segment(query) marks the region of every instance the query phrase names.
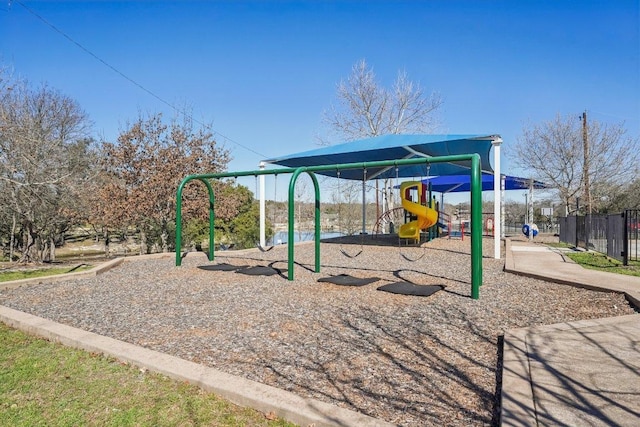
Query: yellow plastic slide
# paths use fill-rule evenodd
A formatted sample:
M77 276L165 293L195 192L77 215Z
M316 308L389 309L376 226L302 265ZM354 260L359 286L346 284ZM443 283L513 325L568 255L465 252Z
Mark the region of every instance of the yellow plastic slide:
M420 240L420 231L427 229L437 223L438 219L438 212L434 209L406 199L406 189L416 187L419 198L422 193L424 183L417 181L407 181L400 184L400 192L403 208L413 215L417 216L417 220L411 221L400 226L398 234L399 238Z

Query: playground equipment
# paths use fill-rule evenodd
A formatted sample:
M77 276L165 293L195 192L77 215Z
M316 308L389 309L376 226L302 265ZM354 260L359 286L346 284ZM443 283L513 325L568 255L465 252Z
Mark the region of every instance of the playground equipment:
M294 280L294 217L295 185L300 174L307 173L313 181L315 197L315 272L320 272L320 192L318 182L314 172L343 170L348 169L365 169L373 167L381 168L436 163L442 163L469 162L471 178L471 222L480 226L472 227L471 240L471 296L474 300L479 298L479 289L482 283L482 225L480 171L480 154L474 153L443 156L353 163L292 168L269 170L264 169L249 171L191 175L184 178L178 187L176 194L176 238L175 242L176 258L176 266L180 266L182 261L182 192L187 183L193 180L199 180L207 187L209 198L209 252L208 257L210 261L214 260L215 247L214 243L215 199L213 188L209 180L233 177L282 174L291 174L288 197L288 280Z
M525 236L529 238L530 237L532 238L537 236L538 232L539 232L538 227L536 224L524 224L522 228L522 231Z
M417 217L417 219L401 225L398 232L398 237L402 239L412 239L419 242L421 230L425 230L432 226L438 222L438 211L429 206L423 206L419 201L423 192L424 184L420 181L406 181L401 184L400 189L400 194L403 208L408 212ZM414 188L417 189L418 202L412 201L409 197L410 190Z
M403 221L404 213L405 212L404 208L400 206L400 207L393 208L382 213L378 218L372 230L372 234L376 235L388 233L390 234L394 234L397 226Z

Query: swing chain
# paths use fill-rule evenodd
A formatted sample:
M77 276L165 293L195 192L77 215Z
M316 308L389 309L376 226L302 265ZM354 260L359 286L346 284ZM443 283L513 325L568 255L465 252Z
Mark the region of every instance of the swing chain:
M359 251L353 255L348 253L342 246L342 242L340 245L340 253L349 258L355 258L362 254L363 250L363 244L361 240L361 246ZM338 226L341 231L341 199L338 202ZM340 169L336 169L336 175L339 181L340 179ZM338 182L339 188L338 190L340 195L342 194L340 181ZM366 169L364 169L364 176L366 181ZM365 237L361 235L361 239Z

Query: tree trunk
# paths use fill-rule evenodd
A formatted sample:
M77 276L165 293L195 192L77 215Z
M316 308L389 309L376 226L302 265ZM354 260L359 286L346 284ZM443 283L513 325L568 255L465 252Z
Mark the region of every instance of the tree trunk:
M22 256L20 260L21 263L28 263L33 262L37 263L41 262L40 250L41 244L39 234L34 229L34 225L30 222L26 222L23 228L24 229L23 246L23 252Z
M51 237L49 242L50 246L50 250L49 259L52 263L53 262L56 260L55 255L55 239L52 237Z
M163 229L160 237L161 237L162 252L165 253L169 252L168 242L169 236L168 231L167 233L166 227L163 227Z
M10 239L10 243L9 260L11 262L13 262L14 255L15 241L16 220L15 213L12 216L12 223Z
M39 258L44 262L49 262L51 261L49 257L50 253L49 244L50 246L50 240L48 239L44 240L40 239L42 240L42 244L40 245L39 252Z
M110 239L108 229L105 228L103 231L103 236L105 241L104 244L104 250L106 258L109 258L110 254ZM96 235L97 237L97 232Z
M49 251L48 248L48 240L43 240L41 245L40 246L38 254L40 259L44 262L49 262L48 256L47 256Z
M141 230L140 233L140 255L148 254L147 253L147 239L146 234L144 230Z

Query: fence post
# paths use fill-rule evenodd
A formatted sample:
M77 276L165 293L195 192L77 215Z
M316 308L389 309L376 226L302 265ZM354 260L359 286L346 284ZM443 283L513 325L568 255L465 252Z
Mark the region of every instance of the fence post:
M628 225L629 211L625 209L622 214L623 220L623 249L622 253L623 259L623 265L628 267L629 263L629 240Z
M590 238L592 231L592 217L591 213L587 213L585 216L585 249L589 251L589 244Z

